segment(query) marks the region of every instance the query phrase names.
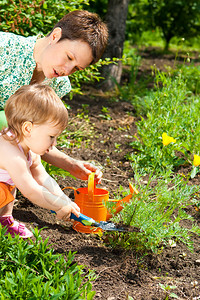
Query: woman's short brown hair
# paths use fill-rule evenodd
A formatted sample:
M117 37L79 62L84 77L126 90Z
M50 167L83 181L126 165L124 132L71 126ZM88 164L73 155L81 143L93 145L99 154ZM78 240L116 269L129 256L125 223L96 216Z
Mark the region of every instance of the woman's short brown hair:
M22 130L22 126L24 122L29 121L35 124L39 125L47 122L52 123L60 128L61 133L66 127L68 122L68 113L61 99L57 95L53 89L49 86L44 84L34 84L32 85L25 85L20 88L7 100L5 108L5 113L7 120L8 126L8 130L11 130L15 137L20 141L23 137Z
M106 25L100 18L97 14L93 13L83 10L76 10L67 14L55 25L53 29L48 35L50 35L53 30L59 26L62 30L62 35L60 41L64 39L75 40L80 40L87 43L91 47L93 56L93 60L91 64L96 63L101 57L106 47L108 38L108 30Z

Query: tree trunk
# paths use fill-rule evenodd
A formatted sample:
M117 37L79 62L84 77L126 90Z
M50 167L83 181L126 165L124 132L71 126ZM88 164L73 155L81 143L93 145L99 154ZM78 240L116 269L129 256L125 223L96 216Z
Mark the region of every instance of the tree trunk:
M106 18L106 22L108 27L109 33L109 40L107 48L104 54L103 58L122 58L123 52L123 47L125 38L126 22L127 17L129 0L108 0L108 8ZM107 90L111 89L115 86L115 82L120 83L122 72L122 65L121 61L116 64L112 64L102 67L102 72L101 70L102 75L105 79L100 85L103 90Z
M165 40L164 53L167 53L169 50L169 45L170 41L173 36L171 33L172 30L170 29L169 31L169 29L166 31L163 25L161 28L163 33L164 39Z

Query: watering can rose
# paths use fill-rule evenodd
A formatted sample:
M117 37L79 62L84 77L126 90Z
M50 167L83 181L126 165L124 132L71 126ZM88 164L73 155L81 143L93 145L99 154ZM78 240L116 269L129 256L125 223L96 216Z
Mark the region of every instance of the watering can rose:
M177 141L172 137L168 136L167 133L164 132L162 135L162 141L164 146L166 146L171 143L175 143Z
M200 165L200 156L196 155L194 155L193 165L196 167Z

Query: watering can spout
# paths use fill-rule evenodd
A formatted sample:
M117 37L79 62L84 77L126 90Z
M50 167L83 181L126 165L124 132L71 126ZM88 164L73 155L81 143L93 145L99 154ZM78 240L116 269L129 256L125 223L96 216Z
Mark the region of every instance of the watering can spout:
M117 202L115 209L114 216L115 215L118 213L123 209L123 205L121 204L125 203L128 203L132 197L134 193L136 196L139 193L135 187L130 183L129 182L129 186L130 194L125 197L122 199L118 201ZM113 215L114 214L112 214L108 212L107 213L106 221L110 220L110 219Z

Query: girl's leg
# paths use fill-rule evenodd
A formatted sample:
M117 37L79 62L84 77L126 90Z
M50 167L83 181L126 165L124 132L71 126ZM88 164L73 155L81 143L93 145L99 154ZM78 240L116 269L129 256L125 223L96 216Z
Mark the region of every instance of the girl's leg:
M3 216L12 215L14 203L14 199L13 201L4 206L5 207L0 208L0 216Z
M6 127L7 127L7 122L4 110L0 110L0 130L1 130Z
M28 238L33 236L32 232L27 229L25 225L14 220L13 216L12 215L14 203L15 200L13 200L1 208L0 209L0 223L2 226L7 228L6 234L10 233L13 238L15 235L19 235L22 238ZM16 193L16 188L14 188L10 193L12 194L11 197L13 196L15 199Z

